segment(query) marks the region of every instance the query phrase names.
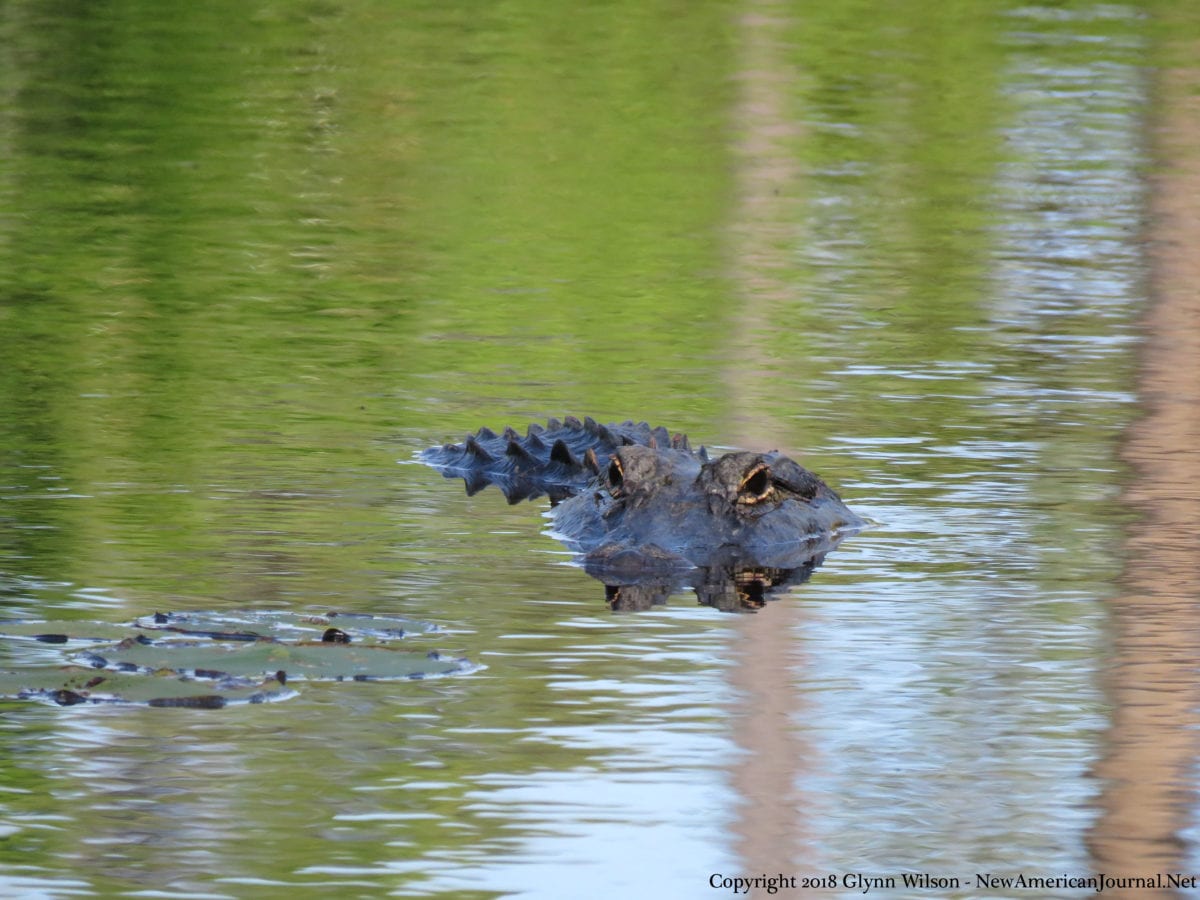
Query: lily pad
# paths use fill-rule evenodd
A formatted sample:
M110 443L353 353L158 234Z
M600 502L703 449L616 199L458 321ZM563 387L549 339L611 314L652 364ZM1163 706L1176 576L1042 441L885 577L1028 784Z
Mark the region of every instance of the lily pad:
M231 677L262 677L275 673L289 680L360 681L416 679L475 671L478 667L464 659L444 658L435 653L403 651L376 644L309 642L290 644L272 641L226 644L192 641L160 641L145 643L127 640L110 648L100 648L73 656L76 663L117 671L149 674L168 672L200 679L217 679Z
M129 627L125 625L85 621L65 621L0 620L0 639L9 639L25 641L33 641L49 644L92 644L100 642L121 640L129 635Z
M61 705L108 703L207 708L284 699L296 693L284 685L293 680L352 681L417 679L473 672L481 667L466 660L396 649L395 643L409 633L437 631L430 623L396 617L327 612L239 611L159 613L124 624L16 620L0 621L0 638L29 643L13 655L12 671L0 671L0 699L31 699Z
M237 610L224 612L204 611L188 611L157 613L135 619L134 626L149 631L166 631L189 636L231 641L279 640L297 641L319 639L331 629L347 634L350 643L365 640L380 642L395 640L411 633L429 633L438 630L433 623L399 617L330 611L306 613L301 612Z
M175 675L159 676L107 672L76 666L36 667L14 672L0 672L0 699L36 700L60 706L83 704L127 704L157 707L219 708L230 705L272 702L291 698L297 694L274 677L257 681L231 678L203 681L192 680Z

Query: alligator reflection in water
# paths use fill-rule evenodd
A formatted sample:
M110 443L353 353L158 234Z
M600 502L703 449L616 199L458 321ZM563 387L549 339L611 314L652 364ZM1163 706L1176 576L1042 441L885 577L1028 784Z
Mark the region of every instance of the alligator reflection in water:
M763 607L771 595L784 593L793 586L806 582L823 559L824 552L810 557L802 564L792 568L777 568L742 566L722 566L696 569L677 578L648 576L636 581L623 580L621 575L585 565L585 571L605 584L605 598L610 608L620 611L648 609L652 606L665 604L670 596L687 588L694 590L700 603L728 612L755 611Z
M771 594L804 581L841 539L867 526L819 477L780 453L731 452L711 459L703 447L693 452L686 437L641 423L601 424L568 416L562 423L551 418L546 427L531 425L524 437L508 428L501 435L484 428L460 442L422 451L417 458L451 478L462 477L470 495L494 483L512 503L547 495L552 505L550 533L578 554L586 572L605 583L609 605L621 609L645 608L688 586L695 590L701 602L721 609L755 609Z

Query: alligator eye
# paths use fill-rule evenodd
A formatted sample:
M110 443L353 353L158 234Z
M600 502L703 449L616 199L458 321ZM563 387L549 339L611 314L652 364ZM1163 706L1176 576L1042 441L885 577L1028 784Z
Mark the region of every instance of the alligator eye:
M621 496L624 479L624 472L620 461L618 457L614 455L611 459L607 470L607 474L610 494L615 498Z
M749 471L743 478L739 488L738 502L750 504L757 503L767 499L772 495L774 491L770 469L767 464L762 463Z

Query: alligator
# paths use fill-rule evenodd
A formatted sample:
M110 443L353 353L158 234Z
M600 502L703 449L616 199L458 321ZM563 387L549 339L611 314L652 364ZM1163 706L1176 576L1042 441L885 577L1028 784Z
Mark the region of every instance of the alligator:
M868 526L824 481L780 452L734 451L711 457L703 446L693 451L686 436L643 423L604 424L570 417L529 426L524 437L509 427L499 434L485 427L461 441L420 451L416 458L450 478L463 478L469 496L493 484L513 503L546 495L551 503L551 534L575 553L587 572L605 583L608 603L615 608L641 607L662 601L680 587L693 587L701 601L722 608L758 608L766 595L803 580L843 538Z

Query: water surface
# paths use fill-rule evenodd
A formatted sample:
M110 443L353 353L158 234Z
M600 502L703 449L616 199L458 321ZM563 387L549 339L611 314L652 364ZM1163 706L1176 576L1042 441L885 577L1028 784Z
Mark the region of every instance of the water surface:
M0 887L13 896L648 896L713 897L712 874L837 874L830 896L861 895L842 875L923 872L962 881L927 896L1027 896L977 887L974 873L1089 874L1114 857L1102 849L1119 770L1104 770L1125 698L1108 678L1119 649L1131 472L1118 446L1145 403L1135 376L1153 265L1142 235L1155 216L1147 122L1170 111L1155 86L1195 27L1180 4L789 4L611 5L576 10L532 1L478 8L348 2L191 5L165 20L158 6L9 3L0 15L0 356L0 599L4 615L120 622L163 609L348 609L414 617L442 627L410 641L487 666L471 675L408 683L311 685L287 703L216 711L0 705ZM719 613L684 593L643 613L612 614L602 590L547 536L538 504L507 505L494 489L472 497L410 459L425 445L568 413L660 423L709 445L789 449L880 525L838 548L809 582L754 615ZM1191 770L1157 798L1171 825L1146 845L1129 829L1122 866L1194 869ZM1176 734L1195 712L1185 701L1151 735ZM0 667L22 664L21 649L0 643Z

